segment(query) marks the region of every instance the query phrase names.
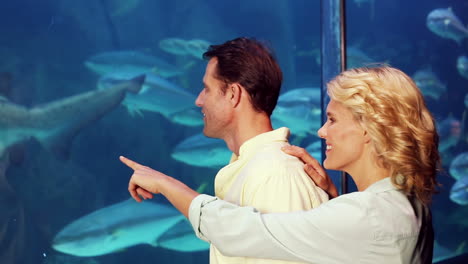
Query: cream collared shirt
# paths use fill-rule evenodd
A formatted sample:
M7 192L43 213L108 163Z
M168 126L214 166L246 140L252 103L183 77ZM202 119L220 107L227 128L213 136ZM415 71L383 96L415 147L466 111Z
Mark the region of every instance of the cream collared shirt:
M215 196L241 206L253 206L261 212L287 212L312 209L329 199L324 191L317 187L304 171L302 162L296 158L286 154L280 149L288 144L289 128L280 128L273 131L261 134L247 141L240 147L239 156L233 155L230 163L219 171L215 179ZM210 251L210 264L235 264L288 263L292 262L267 259L230 257L224 256L212 245Z
M262 214L252 207L240 207L209 195L199 195L192 201L189 211L189 219L198 237L210 242L226 255L233 256L267 257L278 259L311 263L377 263L388 264L431 263L434 238L430 210L415 199L407 196L393 186L389 178L385 178L368 187L365 191L342 195L321 205L315 209L301 212Z

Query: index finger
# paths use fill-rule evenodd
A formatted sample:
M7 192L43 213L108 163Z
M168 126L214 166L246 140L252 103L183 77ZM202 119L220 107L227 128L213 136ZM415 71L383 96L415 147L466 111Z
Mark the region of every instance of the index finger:
M121 162L128 166L129 167L134 170L138 169L141 165L138 163L123 156L120 156L119 158Z

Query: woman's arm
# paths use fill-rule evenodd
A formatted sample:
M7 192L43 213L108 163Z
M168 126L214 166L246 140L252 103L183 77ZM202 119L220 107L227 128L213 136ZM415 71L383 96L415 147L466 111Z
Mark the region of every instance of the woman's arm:
M309 263L347 263L356 256L362 255L362 250L368 250L369 234L365 211L357 201L344 196L331 200L312 210L286 213L276 213L262 214L251 207L241 207L208 195L199 195L192 202L190 206L189 219L198 237L210 242L222 253L227 256L277 259L291 261L300 261Z

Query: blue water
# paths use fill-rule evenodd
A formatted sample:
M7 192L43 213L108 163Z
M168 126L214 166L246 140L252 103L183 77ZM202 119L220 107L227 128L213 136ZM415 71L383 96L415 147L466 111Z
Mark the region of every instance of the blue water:
M27 107L31 107L95 89L99 76L86 67L84 62L93 55L106 51L135 50L157 57L184 70L183 75L169 78L174 83L196 96L202 87L202 79L206 62L195 57L174 55L161 49L158 43L165 38L200 39L216 44L240 36L250 36L269 42L284 72L283 92L302 87L320 87L320 1L283 1L279 0L227 1L203 0L199 1L89 0L79 1L67 0L17 0L3 1L0 7L0 91L13 102ZM208 263L208 251L185 253L143 245L132 247L108 255L86 258L64 255L51 248L52 239L65 225L82 216L128 198L127 186L131 171L119 162L118 155L124 155L182 180L194 189L207 182L206 193L213 193L213 180L218 168L195 167L175 160L169 156L174 147L185 138L201 132L202 128L176 124L160 114L152 112L132 116L120 105L98 120L80 130L67 147L70 156L56 156L34 140L25 141L13 147L10 153L10 164L0 187L1 192L0 237L0 263L42 264L85 263L117 264L122 263ZM432 9L450 6L464 24L468 24L468 2L455 0L407 1L358 1L347 0L346 6L348 46L361 50L374 62L386 62L412 75L420 69L431 69L446 87L446 91L437 99L427 97L427 103L440 124L449 116L455 118L463 128L464 99L467 92L468 80L456 71L457 56L468 54L468 39L458 45L455 41L437 36L426 27L426 16ZM438 243L453 252L458 248L468 252L467 229L468 206L459 205L449 199L449 191L455 180L447 173L450 162L457 154L468 151L465 131L463 137L444 153L444 170L438 178L442 185L433 203L434 226ZM302 141L303 146L314 141L315 137L311 136ZM9 85L3 85L8 78L12 78Z

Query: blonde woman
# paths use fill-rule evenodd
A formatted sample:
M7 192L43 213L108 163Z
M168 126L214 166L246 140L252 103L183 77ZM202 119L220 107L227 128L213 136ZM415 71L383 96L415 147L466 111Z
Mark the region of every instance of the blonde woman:
M311 210L289 213L261 214L251 207L239 207L209 195L200 195L182 183L157 171L122 157L122 161L134 170L129 185L129 190L133 198L138 201L152 197L152 193L161 193L190 220L197 235L213 244L225 255L278 259L311 263L431 263L433 243L432 221L429 204L436 187L436 173L439 166L438 139L434 120L426 107L422 94L410 77L398 69L386 66L382 67L353 69L343 72L328 84L329 103L327 109L327 121L317 133L326 143L326 158L323 165L328 169L344 171L351 175L358 188L357 192L341 195ZM290 147L284 151L300 157L306 162L305 171L332 196L336 196L336 189L321 166L300 148Z

